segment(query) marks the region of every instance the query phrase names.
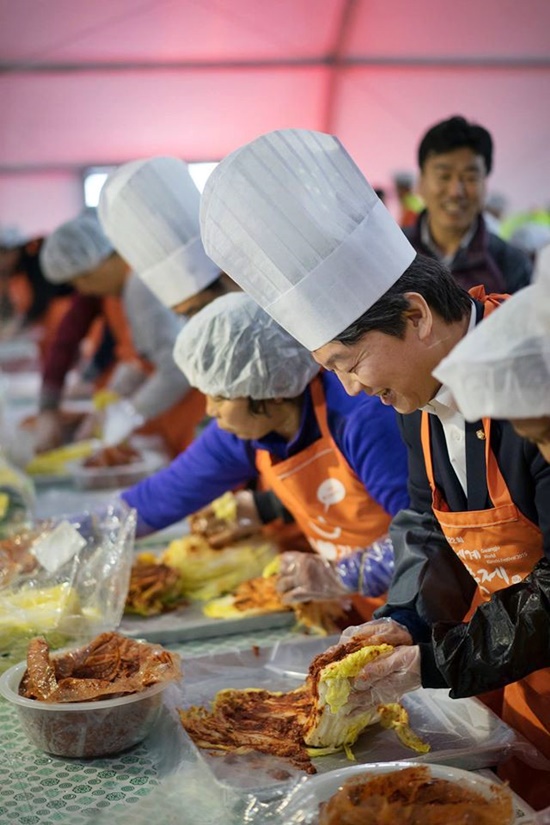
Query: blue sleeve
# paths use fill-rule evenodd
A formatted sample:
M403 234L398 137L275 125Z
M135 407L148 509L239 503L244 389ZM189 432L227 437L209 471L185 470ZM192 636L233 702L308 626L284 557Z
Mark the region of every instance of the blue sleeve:
M410 505L407 487L408 472L406 447L401 437L393 408L384 406L379 399L364 395L348 399L348 403L339 403L338 395L333 386L327 393L327 406L329 410L329 425L335 441L351 467L362 482L370 496L391 516ZM334 410L331 416L331 402L334 402ZM349 401L355 402L350 408Z
M380 596L388 590L394 571L394 557L392 539L388 536L375 542L369 547L343 557L336 565L336 570L343 584L349 591L372 597Z
M136 509L138 514L137 536L150 532L162 529L186 517L224 493L237 487L257 477L255 462L255 451L248 442L221 430L213 420L192 444L172 461L170 465L125 491L122 496L128 505Z

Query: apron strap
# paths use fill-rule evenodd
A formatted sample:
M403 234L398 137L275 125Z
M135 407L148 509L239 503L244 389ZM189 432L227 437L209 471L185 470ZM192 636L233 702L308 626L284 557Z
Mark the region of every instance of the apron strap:
M435 484L432 458L429 419L429 413L422 411L421 416L421 440L424 456L426 472L432 493L435 491Z
M311 399L314 412L322 437L328 438L332 442L332 435L329 428L326 410L326 405L321 377L317 375L310 384Z

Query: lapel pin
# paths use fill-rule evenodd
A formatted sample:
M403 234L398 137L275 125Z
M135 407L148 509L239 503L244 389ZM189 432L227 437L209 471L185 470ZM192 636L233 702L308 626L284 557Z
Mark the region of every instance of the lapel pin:
M476 431L476 435L479 440L484 440L487 438L483 429L479 429L477 430Z

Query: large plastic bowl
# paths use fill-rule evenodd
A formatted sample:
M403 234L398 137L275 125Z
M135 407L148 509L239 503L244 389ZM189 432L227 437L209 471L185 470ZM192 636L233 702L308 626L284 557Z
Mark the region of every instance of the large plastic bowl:
M157 720L162 704L162 693L171 682L158 683L138 693L104 700L74 703L47 703L19 696L18 689L26 668L26 662L20 662L5 672L0 678L0 694L14 706L25 734L34 745L44 751L58 756L82 758L98 757L121 752L141 742L151 730Z

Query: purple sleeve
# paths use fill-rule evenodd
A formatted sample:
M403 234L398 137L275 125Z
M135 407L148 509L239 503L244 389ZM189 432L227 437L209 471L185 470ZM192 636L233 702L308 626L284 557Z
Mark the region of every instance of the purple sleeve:
M125 491L121 497L138 512L137 536L167 527L203 507L219 496L257 477L255 462L255 451L249 443L223 431L212 421L192 444L165 468Z
M336 564L336 570L343 584L349 591L372 597L380 596L388 590L394 570L394 562L393 545L391 539L387 536L363 550L358 551L343 558Z

